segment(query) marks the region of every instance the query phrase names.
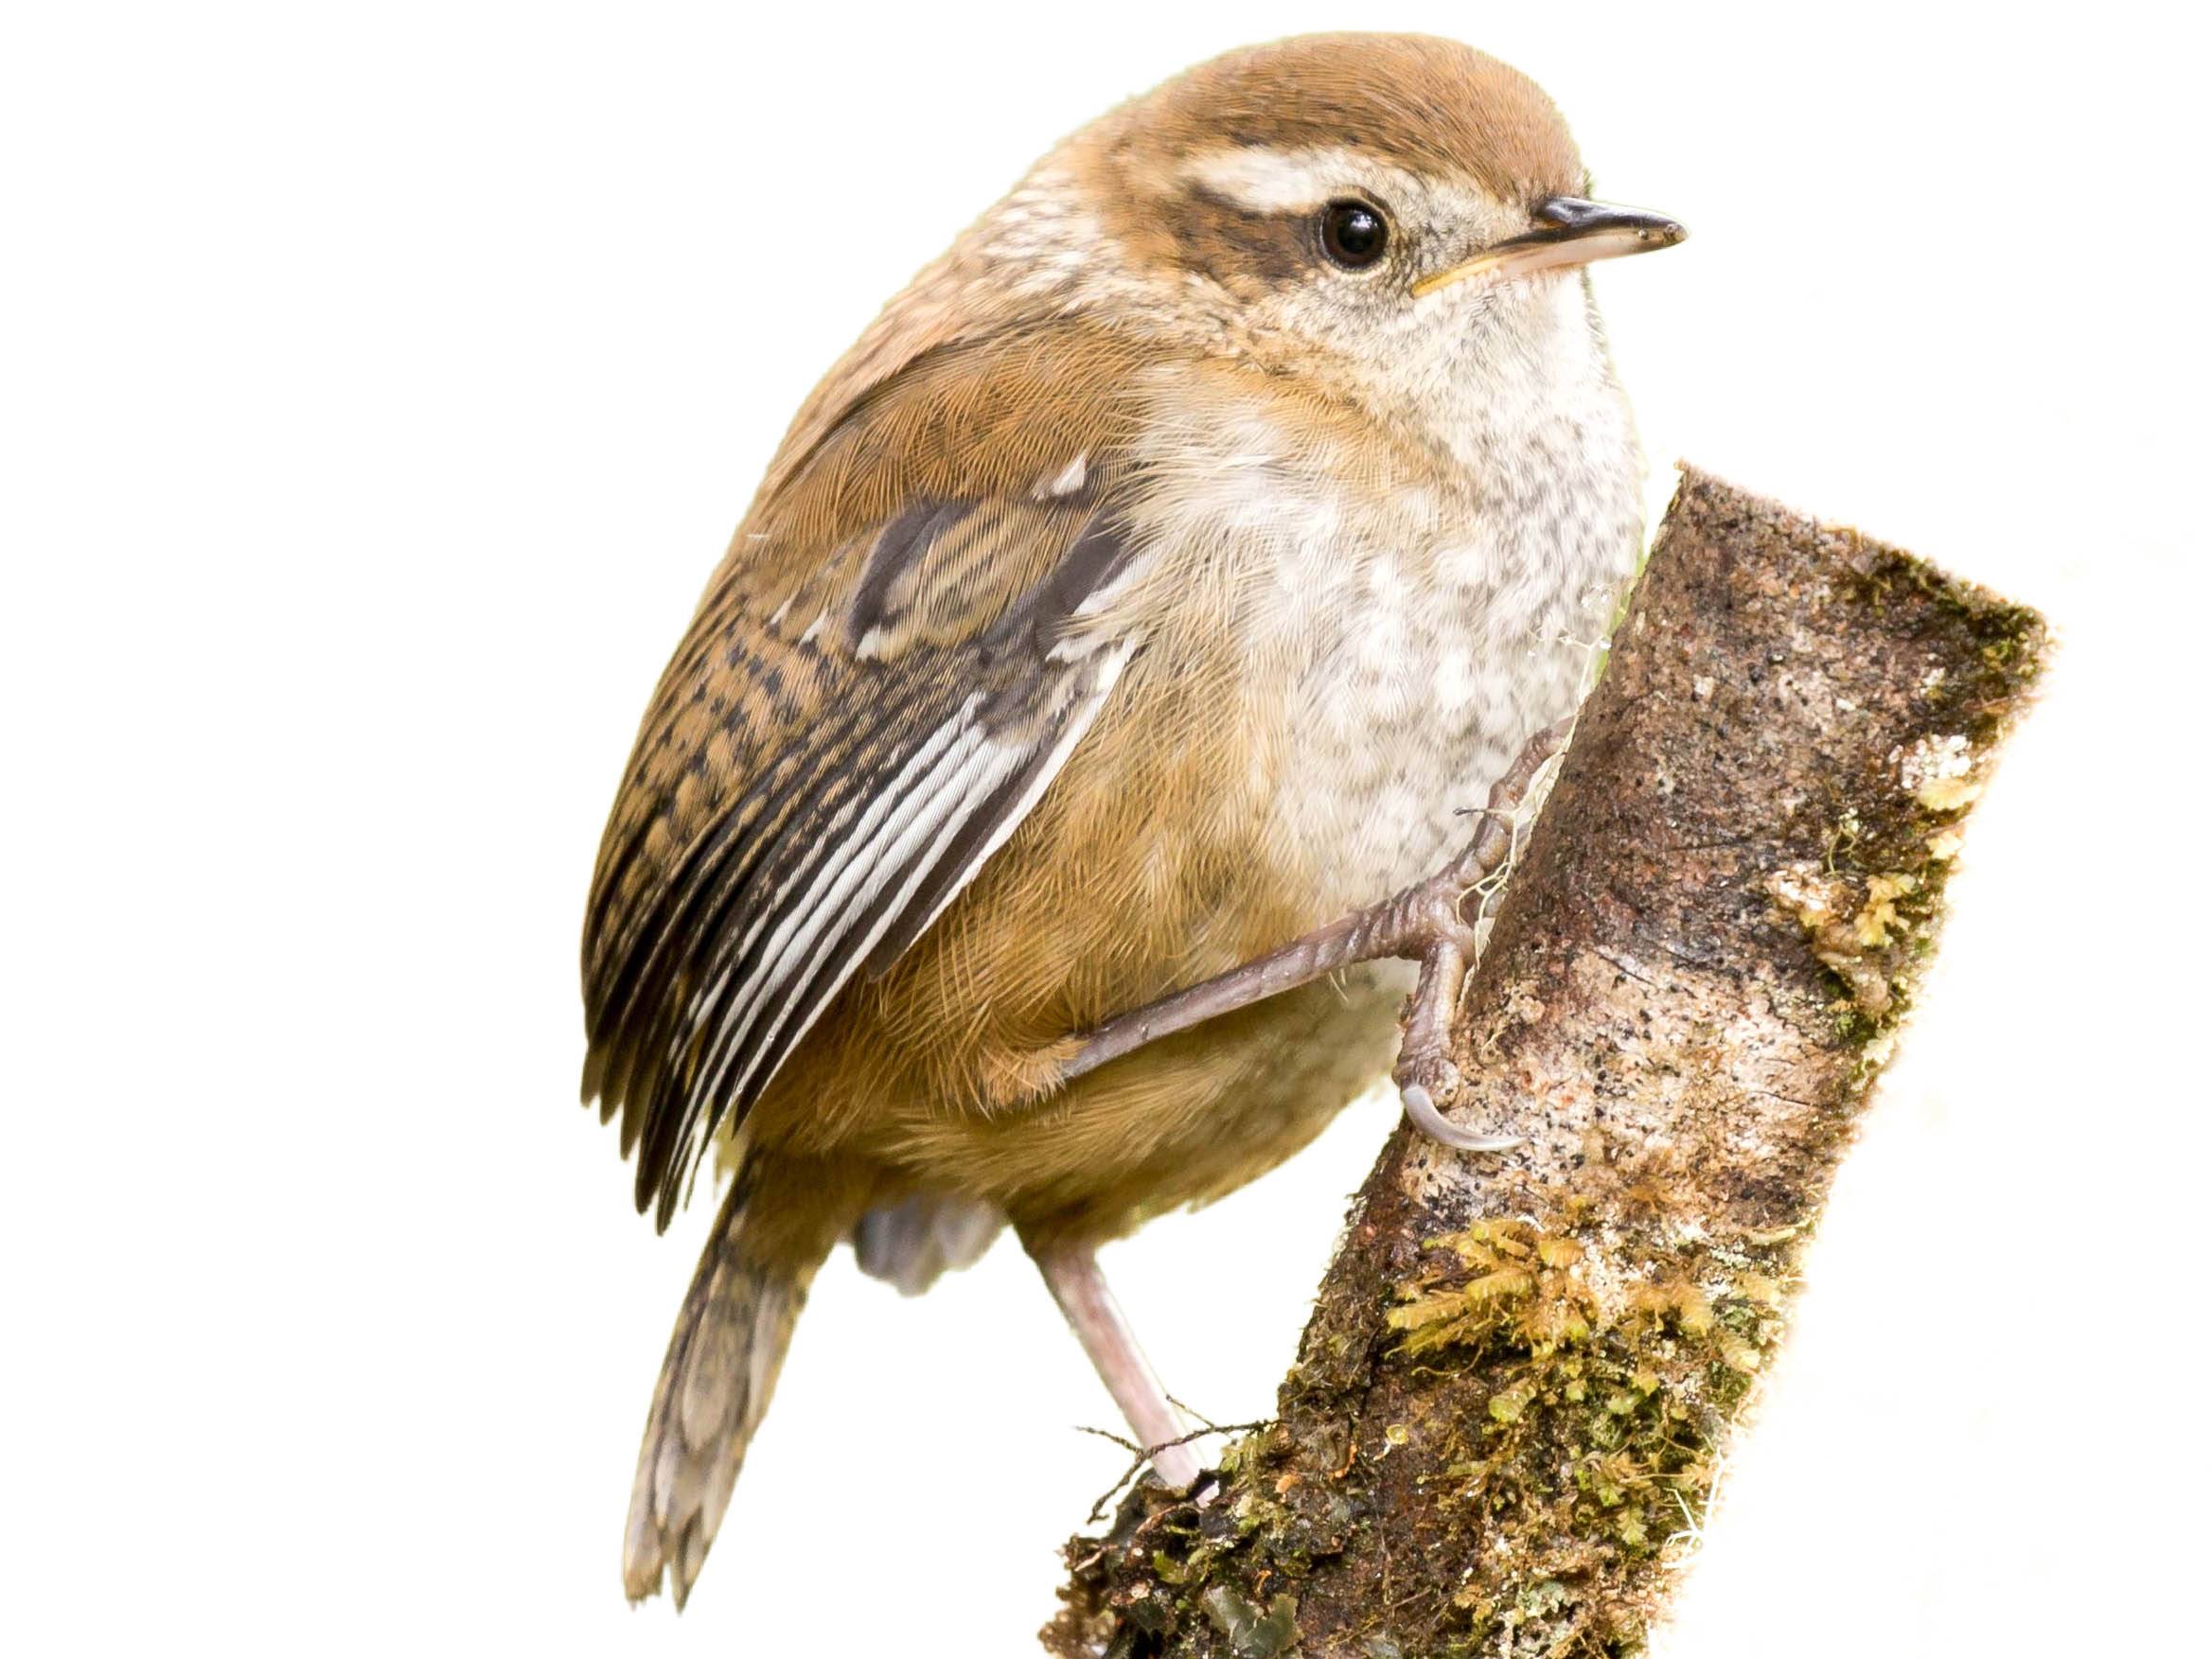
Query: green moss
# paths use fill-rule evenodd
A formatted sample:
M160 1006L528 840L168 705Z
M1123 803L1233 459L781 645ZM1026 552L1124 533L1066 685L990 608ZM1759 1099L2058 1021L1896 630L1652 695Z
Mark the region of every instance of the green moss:
M1215 1584L1200 1599L1205 1615L1227 1639L1230 1652L1237 1659L1270 1659L1288 1650L1296 1638L1297 1597L1285 1593L1277 1595L1263 1612L1228 1584Z
M1798 1241L1791 1228L1737 1250L1728 1278L1715 1281L1710 1253L1694 1257L1649 1241L1638 1246L1627 1305L1606 1313L1585 1284L1582 1267L1595 1241L1513 1220L1487 1220L1434 1244L1426 1271L1404 1287L1389 1319L1402 1351L1433 1366L1465 1368L1496 1381L1478 1420L1403 1425L1407 1438L1439 1438L1449 1489L1435 1493L1437 1515L1472 1535L1451 1545L1477 1567L1458 1600L1471 1650L1522 1652L1540 1632L1626 1651L1637 1633L1585 1630L1598 1606L1619 1604L1604 1582L1651 1560L1701 1517L1713 1476L1716 1433L1730 1419L1778 1332L1772 1307ZM1512 1536L1519 1546L1509 1562L1479 1547L1481 1536ZM1618 1263L1625 1242L1614 1237L1607 1244Z

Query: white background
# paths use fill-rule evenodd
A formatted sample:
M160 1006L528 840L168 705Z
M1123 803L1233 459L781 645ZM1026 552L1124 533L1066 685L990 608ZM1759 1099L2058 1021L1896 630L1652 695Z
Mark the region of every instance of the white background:
M0 31L0 468L7 1108L0 1138L0 1646L14 1653L170 1650L1025 1654L1058 1577L1053 1549L1123 1459L1072 1426L1113 1415L1015 1251L908 1303L836 1261L823 1278L692 1611L624 1607L615 1564L637 1429L704 1214L658 1240L631 1211L612 1137L575 1104L577 925L600 822L644 697L794 404L880 302L1061 132L1187 62L1245 41L1351 21L1456 33L1530 70L1569 113L1603 195L1679 215L1693 239L1596 277L1654 462L1655 520L1674 456L1912 546L2049 610L2072 647L1973 830L1942 965L1818 1241L1796 1347L1734 1464L1668 1651L1694 1655L2097 1652L2201 1641L2204 1521L2201 817L2205 438L2201 54L2123 6L1948 15L1934 8L1144 5L1007 9L19 6ZM1370 1101L1296 1164L1206 1214L1162 1222L1106 1262L1176 1391L1223 1421L1265 1412L1349 1193L1390 1120Z

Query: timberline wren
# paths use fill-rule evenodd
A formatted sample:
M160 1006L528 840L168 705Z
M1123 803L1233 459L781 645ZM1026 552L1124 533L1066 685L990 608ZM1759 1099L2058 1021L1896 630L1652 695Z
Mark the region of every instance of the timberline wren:
M802 407L648 707L598 855L582 949L590 1048L582 1085L637 1156L636 1201L665 1224L713 1146L730 1182L654 1393L625 1541L628 1593L689 1593L768 1400L810 1278L838 1242L910 1294L969 1261L1011 1220L1164 1480L1197 1477L1183 1428L1096 1273L1093 1248L1163 1210L1221 1196L1288 1156L1391 1067L1409 956L1463 944L1457 891L1419 885L1465 833L1459 812L1533 732L1568 713L1641 538L1641 460L1583 267L1681 239L1670 220L1590 202L1578 151L1549 100L1521 74L1470 48L1430 38L1336 34L1238 51L1192 70L1068 138L894 300ZM1131 1014L1210 980L1214 990L1173 1017ZM1424 1124L1462 1145L1421 1085L1405 1088Z

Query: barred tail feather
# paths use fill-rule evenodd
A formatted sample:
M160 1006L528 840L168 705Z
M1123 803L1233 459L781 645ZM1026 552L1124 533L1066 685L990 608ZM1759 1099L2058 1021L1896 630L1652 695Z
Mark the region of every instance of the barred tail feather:
M687 1599L729 1502L749 1442L764 1414L817 1262L799 1264L767 1261L748 1245L747 1197L753 1183L740 1174L723 1206L679 1315L655 1391L633 1487L624 1545L624 1584L632 1602L658 1592L665 1569L679 1609Z

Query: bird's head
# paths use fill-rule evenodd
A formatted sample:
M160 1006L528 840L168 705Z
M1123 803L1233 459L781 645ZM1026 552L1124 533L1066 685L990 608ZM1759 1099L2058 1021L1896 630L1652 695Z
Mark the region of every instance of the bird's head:
M1126 314L1134 326L1215 342L1278 371L1402 384L1464 368L1469 354L1525 345L1562 318L1586 320L1578 274L1589 262L1672 246L1686 233L1666 216L1588 200L1586 169L1559 113L1536 84L1508 65L1458 43L1422 36L1341 34L1303 37L1235 52L1198 66L1106 115L1058 150L1005 204L986 234L1004 256L1032 262L1035 282L1079 305Z

